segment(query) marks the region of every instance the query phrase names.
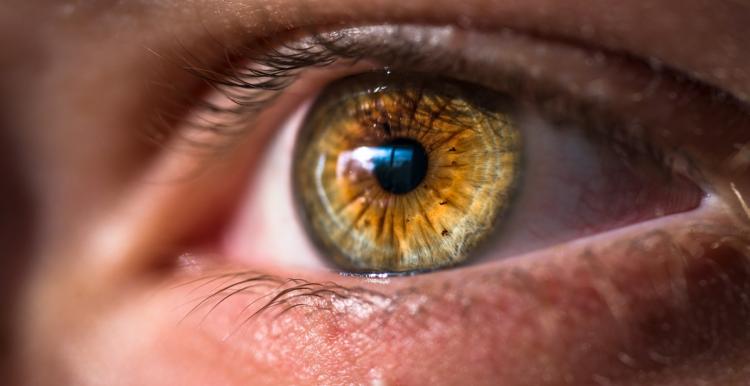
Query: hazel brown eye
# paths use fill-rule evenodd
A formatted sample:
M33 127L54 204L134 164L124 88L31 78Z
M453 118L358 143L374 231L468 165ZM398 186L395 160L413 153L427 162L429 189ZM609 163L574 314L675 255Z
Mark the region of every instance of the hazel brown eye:
M447 79L380 73L369 73L343 79L329 86L318 99L308 116L296 145L293 176L299 209L307 224L309 235L335 264L343 270L365 272L400 272L429 270L458 264L470 257L472 250L486 238L507 209L521 172L521 139L512 115L509 99L479 86Z
M565 71L541 59L542 67L520 65L507 53L525 47L537 54L530 42L512 43L508 51L499 49L513 35L492 36L481 51L465 50L445 39L444 30L416 27L396 30L376 27L305 38L285 48L289 53L319 57L311 62L332 66L291 74L294 84L273 103L287 116L282 122L260 120L262 128L278 130L254 173L248 196L225 239L227 252L247 264L295 265L301 267L384 277L394 274L412 274L514 257L612 231L699 208L707 197L701 186L706 186L684 149L666 148L655 136L678 123L652 114L647 107L666 102L668 96L659 94L634 109L615 103L648 83L649 69L642 73L636 65L624 62L618 71L601 67L562 46L557 54L570 60ZM230 89L250 102L247 115L251 117L258 88L268 87L262 70L257 80ZM268 58L268 69L283 68L288 63ZM585 88L592 77L603 81L602 87ZM606 90L609 100L589 95L594 90ZM424 36L435 35L435 46L423 46ZM451 61L455 54L468 60L457 65ZM669 83L664 90L681 89L677 83ZM482 35L473 35L465 42L481 40ZM637 79L635 85L620 80ZM280 171L291 178L279 178Z

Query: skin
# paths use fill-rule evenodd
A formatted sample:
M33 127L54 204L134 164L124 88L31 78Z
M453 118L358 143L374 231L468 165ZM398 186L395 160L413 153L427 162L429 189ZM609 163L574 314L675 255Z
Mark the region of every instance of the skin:
M747 259L747 214L742 206L750 181L738 144L748 143L747 123L741 119L715 126L709 115L704 126L710 139L689 133L670 140L701 151L699 159L715 189L711 206L517 257L426 275L371 281L330 272L275 264L273 249L244 259L202 242L227 215L243 205L235 203L248 186L247 173L261 162L260 151L272 130L256 132L193 179L178 178L208 162L207 158L145 141L142 128L181 95L201 93L202 82L172 65L184 48L207 63L219 62L222 52L215 43L230 47L291 28L375 23L458 24L468 29L493 30L509 28L544 39L569 41L661 63L731 95L738 102L721 108L740 110L750 101L750 5L731 0L595 1L350 1L344 0L190 1L167 0L159 2L8 2L0 7L0 148L0 164L9 181L0 188L2 216L0 220L2 263L3 356L8 384L134 385L422 384L561 385L742 385L750 378L749 325L750 265ZM302 305L280 315L276 305L243 323L263 302L256 302L262 294L302 285L279 299ZM218 304L217 285L247 278L257 285ZM269 128L280 123L296 101L276 105L263 116ZM174 122L167 130L167 137L188 129ZM563 60L558 72L573 71ZM305 280L287 284L289 277Z

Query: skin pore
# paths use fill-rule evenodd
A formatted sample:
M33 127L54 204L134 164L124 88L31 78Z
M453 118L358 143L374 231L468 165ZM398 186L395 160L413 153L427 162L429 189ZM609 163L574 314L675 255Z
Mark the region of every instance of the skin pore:
M0 7L0 99L0 163L10 182L0 187L3 215L0 223L3 264L3 345L10 383L38 385L265 385L310 384L415 385L419 384L516 385L742 385L749 379L750 265L748 258L746 197L750 189L747 166L750 90L750 5L731 0L593 1L410 1L288 0L200 1L166 0L158 2L13 2ZM645 101L622 104L625 111L646 110L653 121L699 122L700 132L680 132L661 141L690 150L712 189L710 203L700 209L533 252L515 259L488 261L431 274L375 280L273 263L286 258L269 249L251 259L238 259L211 245L214 229L242 205L236 203L248 187L248 174L263 162L264 145L305 96L302 91L269 107L259 118L258 128L219 156L180 151L180 133L188 130L177 118L161 126L164 139L155 144L146 132L158 114L168 117L189 114L192 105L178 102L207 93L205 82L175 65L189 58L193 67L216 68L227 50L307 28L400 23L455 26L468 31L496 32L510 29L533 40L588 47L674 70L727 94L723 97L685 98L682 112L654 107L662 89ZM518 49L550 74L586 77L586 68L553 47L541 55L524 40L501 43Z

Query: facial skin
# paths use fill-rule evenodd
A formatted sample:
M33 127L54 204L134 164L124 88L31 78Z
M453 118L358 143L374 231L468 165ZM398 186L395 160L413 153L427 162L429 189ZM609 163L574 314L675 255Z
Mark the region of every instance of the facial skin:
M0 164L6 179L0 188L1 237L2 345L8 385L223 385L350 384L375 385L744 385L750 377L750 269L745 198L750 190L746 151L750 138L747 115L750 90L750 5L731 0L593 1L351 1L347 0L189 1L169 0L158 2L17 2L0 7ZM691 98L683 112L650 106L653 119L701 122L702 133L683 133L665 138L693 151L713 191L710 206L504 260L494 260L429 274L376 281L278 263L292 257L271 249L240 259L211 244L216 232L245 205L238 202L253 185L247 176L262 163L266 141L305 97L301 92L270 107L260 119L268 128L243 137L220 157L181 151L180 133L189 130L176 119L163 126L166 140L156 144L144 134L159 113L189 114L192 105L177 103L186 96L207 93L205 83L178 67L186 52L208 68L222 63L223 49L311 26L330 27L398 23L460 26L464 30L490 32L511 29L539 41L566 42L668 67L731 96L694 120L704 99ZM559 74L581 74L571 62L552 56L540 63ZM243 280L251 286L226 297L218 289ZM641 109L636 102L623 108Z

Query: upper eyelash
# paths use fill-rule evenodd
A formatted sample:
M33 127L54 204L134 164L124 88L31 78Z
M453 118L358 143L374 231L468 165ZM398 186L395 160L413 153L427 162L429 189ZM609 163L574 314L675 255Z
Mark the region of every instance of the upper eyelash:
M201 113L196 114L197 119L188 122L189 126L227 135L244 133L253 114L259 111L291 84L303 70L316 67L324 67L344 59L354 64L368 58L389 58L388 66L409 68L423 64L427 60L437 68L435 72L460 72L464 65L459 58L426 58L414 53L418 47L414 47L410 42L403 41L396 45L378 45L369 43L364 47L348 37L348 29L330 32L295 30L281 42L258 40L250 45L233 49L225 48L224 63L217 69L207 68L194 64L199 61L188 52L182 56L181 68L203 81L212 89L216 90L234 103L231 107L219 106L204 99L191 103L199 109L212 114L221 114L223 118L236 117L222 122L210 121ZM703 84L660 64L656 67L647 65L654 71L665 77L670 77L680 83L686 82L695 87L709 89L713 100L735 101L731 95ZM523 88L523 75L513 74L504 74L503 79L510 91L528 91ZM532 93L534 97L546 98L542 103L551 98L541 93ZM407 28L396 26L394 36L400 36L401 30ZM626 55L624 59L643 62Z
M339 31L328 32L296 30L285 42L280 44L275 41L257 41L251 45L234 49L225 48L224 61L218 69L196 65L201 61L188 51L181 55L178 67L204 82L207 86L233 102L233 106L219 106L203 98L183 101L185 106L194 106L198 111L189 121L181 121L190 128L213 133L232 138L243 135L248 129L248 122L294 81L302 71L311 68L321 68L345 59L352 65L374 56L392 58L392 62L404 66L415 64L421 59L410 53L414 50L407 44L398 47L369 45L364 47L347 40L347 33ZM168 122L179 121L182 117L161 113L149 136L158 143L163 143L170 129ZM192 146L202 148L208 145L209 149L217 147L217 143L203 143L187 138L181 139ZM221 122L208 116L221 115ZM230 140L222 143L232 144Z
M349 35L349 30L329 31L293 31L279 44L274 41L263 41L233 50L225 48L224 63L216 69L196 65L197 58L187 54L182 57L181 68L206 83L210 89L232 102L230 106L220 106L202 97L184 102L192 110L191 119L171 116L159 121L179 122L186 128L178 133L181 143L186 143L193 148L206 149L212 156L240 142L236 140L252 130L254 118L290 85L295 81L300 73L307 69L325 67L343 60L352 65L367 59L385 61L381 58L386 58L385 68L409 68L429 65L432 73L461 73L466 65L460 58L427 56L420 53L419 48L406 39L398 39L402 27L394 27L395 41L378 44L370 42L363 44ZM622 120L599 103L565 95L565 90L526 80L528 75L502 71L494 76L503 84L498 91L529 100L538 105L549 118L583 127L594 135L620 150L649 158L670 173L677 171L704 187L711 188L694 161L679 149L664 149L653 146L645 131L633 133ZM660 66L657 73L681 83L695 84L689 79L671 71L665 66ZM174 125L164 124L151 130L153 137L162 144ZM189 133L212 133L209 140L200 140ZM697 87L715 90L696 82ZM731 96L722 94L724 99Z
M195 66L188 61L182 66L184 70L207 83L211 87L233 102L233 106L228 107L220 106L204 100L199 103L199 108L211 114L220 114L225 118L233 118L220 122L194 120L189 123L191 127L206 130L224 135L242 134L246 129L246 124L252 117L252 113L258 112L266 106L283 90L293 83L297 76L302 70L314 67L325 67L344 57L358 61L364 54L353 51L333 50L335 40L328 39L325 35L317 34L303 40L276 46L265 43L251 49L241 49L224 55L227 59L223 69L217 71Z

